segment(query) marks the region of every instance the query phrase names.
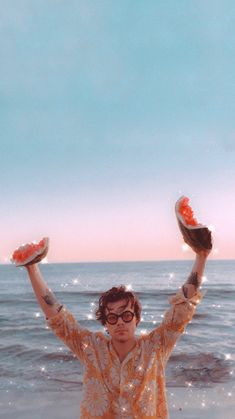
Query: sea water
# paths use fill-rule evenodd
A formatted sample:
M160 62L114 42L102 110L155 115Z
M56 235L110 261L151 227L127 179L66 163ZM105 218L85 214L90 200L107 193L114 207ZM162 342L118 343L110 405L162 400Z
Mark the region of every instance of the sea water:
M17 418L17 401L13 396L18 392L32 396L36 413L38 400L33 395L40 394L40 400L50 392L58 393L58 399L67 392L82 392L82 367L71 351L61 342L56 337L46 324L45 317L37 303L28 278L24 268L16 268L10 265L0 265L0 411L4 412L4 418ZM125 284L137 294L142 305L142 319L136 330L137 335L147 333L160 324L164 313L169 306L168 298L178 291L189 275L192 265L192 261L164 261L162 262L125 262L103 263L51 264L41 264L40 268L49 287L53 290L57 297L74 315L82 327L95 331L105 331L102 325L96 321L94 313L100 294L113 286ZM166 372L167 390L169 394L169 403L174 404L174 389L183 387L187 389L200 388L206 394L207 389L230 384L234 388L235 334L234 322L235 306L235 261L208 261L202 288L206 293L192 321L177 344L170 358Z

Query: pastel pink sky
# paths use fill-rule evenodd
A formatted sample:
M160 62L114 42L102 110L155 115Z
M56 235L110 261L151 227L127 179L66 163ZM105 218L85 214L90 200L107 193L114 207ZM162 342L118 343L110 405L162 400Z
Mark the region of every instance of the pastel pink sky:
M173 196L161 202L151 201L150 197L144 203L133 201L129 196L129 203L124 206L118 205L114 207L110 204L106 207L90 202L90 206L77 209L63 207L63 211L52 207L51 214L43 211L32 217L25 209L25 213L15 219L15 224L11 225L14 235L10 235L5 232L5 240L2 244L2 262L7 261L11 252L21 244L28 241L39 240L44 236L50 236L50 250L47 258L48 262L71 262L157 260L192 259L194 254L190 249L185 250L174 212L175 197ZM216 195L212 193L208 195L195 196L189 203L194 207L195 215L199 222L202 222L213 228L214 247L210 259L234 259L234 239L233 235L234 227L234 221L232 221L233 229L231 229L225 221L223 212L219 202L216 209ZM233 212L231 205L227 213Z

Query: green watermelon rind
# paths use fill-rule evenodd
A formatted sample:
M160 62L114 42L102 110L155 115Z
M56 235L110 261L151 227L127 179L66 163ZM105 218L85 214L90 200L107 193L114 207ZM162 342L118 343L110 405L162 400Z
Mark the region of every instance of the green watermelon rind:
M49 243L49 239L48 237L44 237L41 241L43 240L44 241L44 245L39 249L29 256L23 261L17 262L17 259L13 258L13 254L10 260L16 267L28 265L39 262L40 261L45 257L48 251ZM18 248L18 249L22 248L26 245L23 245Z

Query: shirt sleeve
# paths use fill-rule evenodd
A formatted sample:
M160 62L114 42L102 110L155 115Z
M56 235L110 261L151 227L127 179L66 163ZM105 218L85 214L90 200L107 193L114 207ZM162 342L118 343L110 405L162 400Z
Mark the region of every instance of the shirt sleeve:
M60 312L46 321L47 325L52 329L57 337L62 340L77 357L83 363L85 359L85 350L89 343L90 339L93 333L87 329L81 327L77 321L72 314L68 311L66 307L63 307Z
M186 326L191 320L195 312L197 304L202 300L203 294L199 291L191 298L186 298L183 293L182 288L178 293L169 299L170 307L164 314L164 318L162 324L152 332L152 339L160 344L163 360L165 364L168 360L170 355L178 339L184 331Z

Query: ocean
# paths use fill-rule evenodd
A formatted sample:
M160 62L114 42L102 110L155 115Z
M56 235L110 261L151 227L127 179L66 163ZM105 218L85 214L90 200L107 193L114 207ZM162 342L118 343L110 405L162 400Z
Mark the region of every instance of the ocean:
M27 415L21 415L25 406L25 397L33 402L30 412L31 419L42 418L44 413L50 419L58 418L73 419L79 417L79 406L71 406L71 412L64 416L52 412L48 415L46 402L52 393L54 406L66 395L74 395L71 404L78 402L82 389L82 368L79 362L64 344L58 340L46 324L45 318L36 301L25 269L7 265L0 265L0 274L0 418L16 419ZM220 393L225 409L234 397L235 335L234 321L235 307L235 261L209 261L206 267L202 290L206 292L202 301L198 307L195 316L176 346L170 358L166 372L168 400L170 411L182 409L194 404L196 396L201 407L215 406L222 402L215 396ZM159 325L168 306L168 298L176 292L186 280L191 270L192 261L161 261L155 262L76 263L72 264L41 264L40 268L49 287L53 290L57 297L75 316L82 326L93 331L104 330L103 326L95 320L94 312L100 293L114 286L123 284L129 285L138 296L142 305L142 320L136 330L137 334L147 333ZM184 402L175 396L180 388L185 392Z

